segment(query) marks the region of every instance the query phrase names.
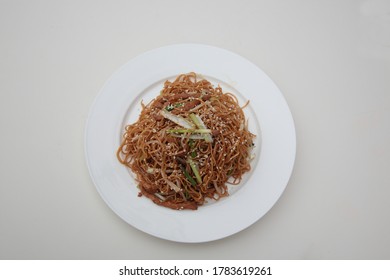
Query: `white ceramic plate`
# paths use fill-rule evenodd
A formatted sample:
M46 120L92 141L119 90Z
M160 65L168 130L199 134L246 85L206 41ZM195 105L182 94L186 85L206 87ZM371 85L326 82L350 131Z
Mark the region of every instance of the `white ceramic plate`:
M247 60L227 50L209 46L193 44L181 44L159 48L145 53L131 60L116 72L106 83L92 106L87 123L85 139L86 159L91 177L100 195L113 211L129 224L144 232L164 239L181 242L204 242L223 238L238 232L250 226L268 212L282 194L289 180L294 164L296 148L296 139L293 119L287 104L278 88L264 72ZM133 175L116 159L116 151L121 140L124 126L137 120L141 108L140 104L141 100L148 101L158 95L165 80L172 79L182 73L187 73L193 71L201 74L216 85L220 84L223 90L233 92L242 104L249 99L251 104L245 110L251 132L257 135L251 172L246 174L240 185L230 189L230 195L222 200L199 207L196 211L187 210L177 211L158 206L145 197L137 197L138 191Z

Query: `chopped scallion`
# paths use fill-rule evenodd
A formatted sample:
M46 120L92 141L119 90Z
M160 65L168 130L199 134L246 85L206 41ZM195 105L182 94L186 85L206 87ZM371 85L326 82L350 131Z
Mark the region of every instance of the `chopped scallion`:
M175 104L169 104L169 105L165 107L165 110L169 112L173 110L175 108L181 107L185 104L183 103L177 103Z
M191 138L188 142L189 147L192 149L194 146L194 140L192 139Z
M192 186L196 186L197 184L195 180L191 177L185 168L182 168L183 173L186 178L191 184Z
M197 154L196 150L193 150L191 153L191 157L194 158L198 155Z
M188 158L187 161L189 164L196 178L198 183L201 184L202 182L202 181L198 168L195 163L191 158Z
M165 132L169 133L211 133L211 130L207 129L170 129Z
M166 110L161 110L160 113L162 116L183 127L189 129L193 129L196 127L191 122L179 116L175 115L171 113Z
M201 118L197 115L193 113L192 113L189 115L191 119L199 129L207 129L206 125L204 123ZM213 140L211 134L211 130L209 133L205 134L205 141L210 143L214 141Z
M154 195L162 201L165 201L167 199L165 197L158 193L154 193Z

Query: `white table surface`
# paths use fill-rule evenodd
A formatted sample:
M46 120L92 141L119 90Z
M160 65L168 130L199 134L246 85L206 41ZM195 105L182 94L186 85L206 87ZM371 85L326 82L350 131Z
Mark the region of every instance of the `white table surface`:
M390 259L390 1L202 1L162 1L0 1L0 8L0 171L0 259ZM158 239L137 230L120 219L102 200L90 179L84 156L84 134L86 119L92 102L110 75L130 59L148 50L176 43L200 43L224 48L246 57L266 72L281 89L293 114L297 135L297 157L292 177L283 195L270 212L251 227L237 234L221 240L199 244L183 244Z

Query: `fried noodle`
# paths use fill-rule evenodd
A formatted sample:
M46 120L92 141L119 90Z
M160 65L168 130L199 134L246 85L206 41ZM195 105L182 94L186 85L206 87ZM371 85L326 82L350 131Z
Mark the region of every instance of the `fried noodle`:
M167 80L159 95L146 105L142 103L142 110L138 120L134 123L126 126L122 141L117 151L118 160L130 169L135 174L139 189L139 196L144 195L158 205L178 210L185 209L196 209L208 199L218 200L223 197L228 196L227 184L238 185L242 179L243 174L250 170L251 152L255 135L249 132L243 109L248 103L240 107L237 99L232 93L223 93L221 86L214 87L210 82L196 74L192 72L180 75L172 82Z

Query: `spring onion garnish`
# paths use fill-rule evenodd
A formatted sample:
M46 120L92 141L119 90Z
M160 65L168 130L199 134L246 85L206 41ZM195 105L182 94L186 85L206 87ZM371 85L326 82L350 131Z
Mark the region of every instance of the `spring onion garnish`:
M158 193L154 193L154 195L162 201L165 201L166 199L166 198L162 196L162 195Z
M189 115L191 119L199 129L207 129L207 128L201 118L197 115L193 113L192 113ZM205 141L210 143L214 141L213 140L211 134L212 133L206 133L204 136Z
M180 192L182 190L172 182L167 179L164 178L166 182L170 187L170 188L176 192Z
M194 158L198 155L197 154L196 150L194 150L190 153L192 158Z
M167 106L165 108L166 111L171 111L175 108L181 107L185 104L183 103L178 103L174 104L170 104Z
M160 172L164 180L170 187L170 188L176 192L180 192L181 190L181 188L180 188L168 179L167 174L166 176L165 170L164 172L161 168Z
M177 134L174 133L170 134L170 136L180 138L185 138L197 140L205 140L205 135L207 134Z
M174 108L175 107L171 104L170 104L164 108L166 109L164 110L168 111L172 111Z
M189 164L196 178L198 183L201 184L202 182L202 180L198 169L194 161L190 158L188 158L187 161Z
M179 116L173 114L165 110L161 110L160 113L162 116L183 127L189 129L193 129L196 127L191 122Z
M192 186L196 186L197 185L196 181L192 178L186 170L185 168L182 168L183 173L187 180L190 182Z
M194 148L194 142L191 138L188 142L189 147L192 149Z
M194 150L194 141L193 139L189 139L188 144L191 152L190 153L191 157L194 158L197 156L197 152L195 148Z
M165 131L168 133L192 133L190 134L197 133L211 133L211 130L209 129L170 129Z

